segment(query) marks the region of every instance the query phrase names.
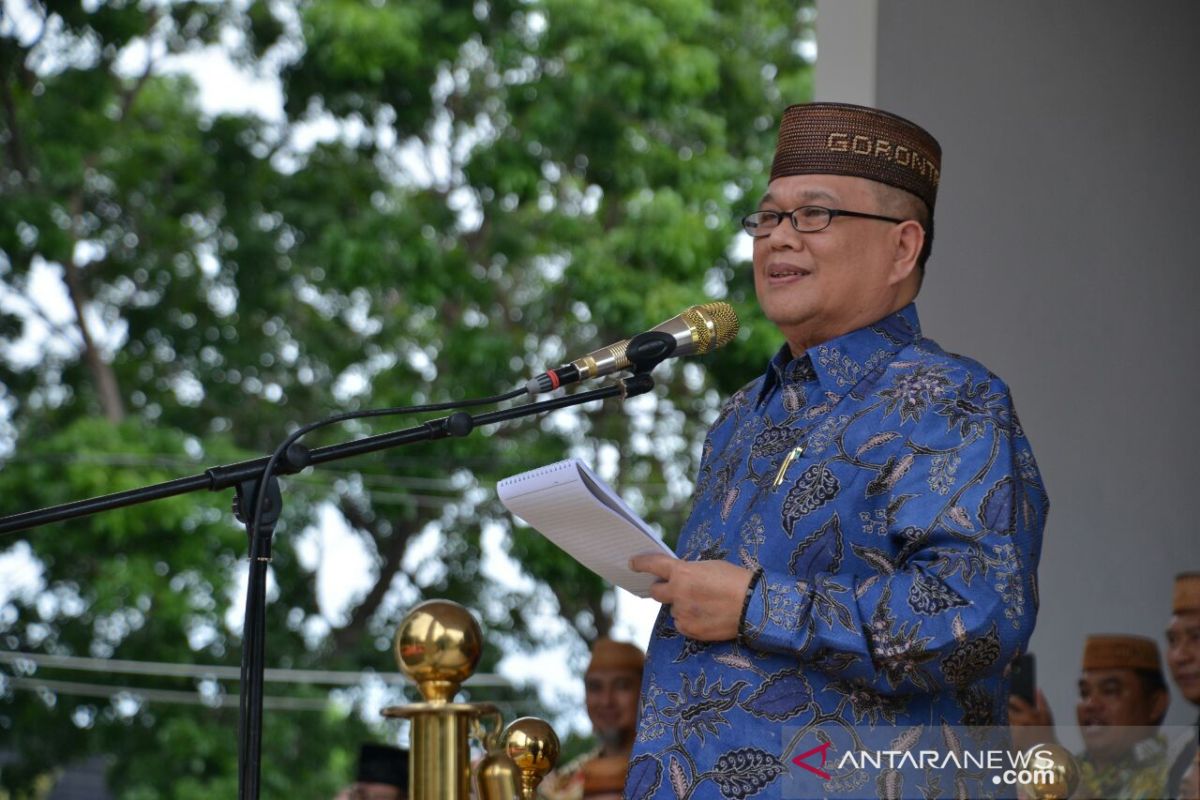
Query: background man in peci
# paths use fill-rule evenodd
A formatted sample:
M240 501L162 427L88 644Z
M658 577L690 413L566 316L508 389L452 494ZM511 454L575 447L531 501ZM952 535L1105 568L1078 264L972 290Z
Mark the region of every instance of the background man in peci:
M1166 793L1167 767L1167 740L1158 730L1167 712L1169 698L1157 645L1147 637L1127 635L1090 635L1086 641L1078 685L1079 697L1075 714L1085 749L1079 756L1080 785L1073 797L1112 800L1175 797ZM1057 741L1052 714L1040 692L1035 705L1016 697L1010 698L1010 722L1015 746L1024 750L1039 743Z
M636 728L638 702L645 657L643 651L633 644L600 637L593 646L591 659L584 676L585 699L588 715L598 742L595 748L554 771L539 786L539 792L545 800L618 800L624 785Z
M652 595L664 604L650 642L637 737L626 787L627 798L780 797L792 759L814 743L803 736L820 724L897 734L915 725L1005 725L1008 664L1028 643L1037 609L1036 570L1049 500L1005 383L972 359L950 354L922 334L915 305L933 238L933 215L941 169L941 147L925 129L894 115L866 107L821 103L789 107L783 115L767 192L742 226L754 238L753 267L758 304L786 341L763 373L729 399L708 434L691 514L678 542L679 561L660 556L635 557L632 567L659 577ZM962 788L977 798L996 792L978 782ZM814 792L834 794L841 786L832 779ZM899 793L921 797L921 787L910 782Z

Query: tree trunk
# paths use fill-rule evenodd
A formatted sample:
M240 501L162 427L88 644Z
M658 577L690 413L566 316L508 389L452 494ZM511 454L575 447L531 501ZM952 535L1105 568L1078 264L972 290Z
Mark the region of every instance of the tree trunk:
M63 263L65 280L84 348L84 357L93 380L101 407L106 418L115 425L125 420L125 409L114 370L98 349L89 329L84 313L89 300L83 285L80 266L75 262L74 247L71 254ZM73 219L79 219L82 211L82 194L78 191L70 200Z

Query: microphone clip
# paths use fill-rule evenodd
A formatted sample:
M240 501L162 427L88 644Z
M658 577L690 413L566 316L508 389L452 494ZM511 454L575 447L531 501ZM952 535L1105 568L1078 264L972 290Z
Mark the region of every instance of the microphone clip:
M672 356L677 346L677 339L670 334L662 331L651 330L639 334L630 339L625 352L627 358L632 366L635 375L649 373L663 361Z
M651 330L637 335L629 340L625 353L633 372L631 376L620 381L623 400L648 392L654 387L654 381L650 374L659 363L671 357L677 347L677 339L670 334L662 331Z

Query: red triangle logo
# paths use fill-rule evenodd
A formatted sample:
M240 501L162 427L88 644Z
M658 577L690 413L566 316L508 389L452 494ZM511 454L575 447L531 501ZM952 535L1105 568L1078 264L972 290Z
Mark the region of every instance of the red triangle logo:
M820 752L820 766L822 767L826 764L827 756L827 751L833 742L826 742L818 746L798 755L792 759L792 763L815 774L824 780L829 780L832 776L823 770L807 763L806 759Z

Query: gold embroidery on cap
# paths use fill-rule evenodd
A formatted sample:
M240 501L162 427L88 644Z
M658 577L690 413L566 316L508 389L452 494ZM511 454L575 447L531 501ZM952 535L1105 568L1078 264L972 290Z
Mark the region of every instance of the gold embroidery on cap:
M781 119L776 151L771 170L771 180L788 175L815 174L836 174L857 176L903 189L917 196L931 211L936 200L941 153L939 144L927 131L911 122L890 113L861 106L835 103L813 103L788 106Z
M914 172L929 179L936 187L940 181L940 172L931 160L924 155L904 145L893 145L890 140L879 138L873 139L867 135L832 132L827 138L827 149L832 152L848 152L882 159L909 168Z

